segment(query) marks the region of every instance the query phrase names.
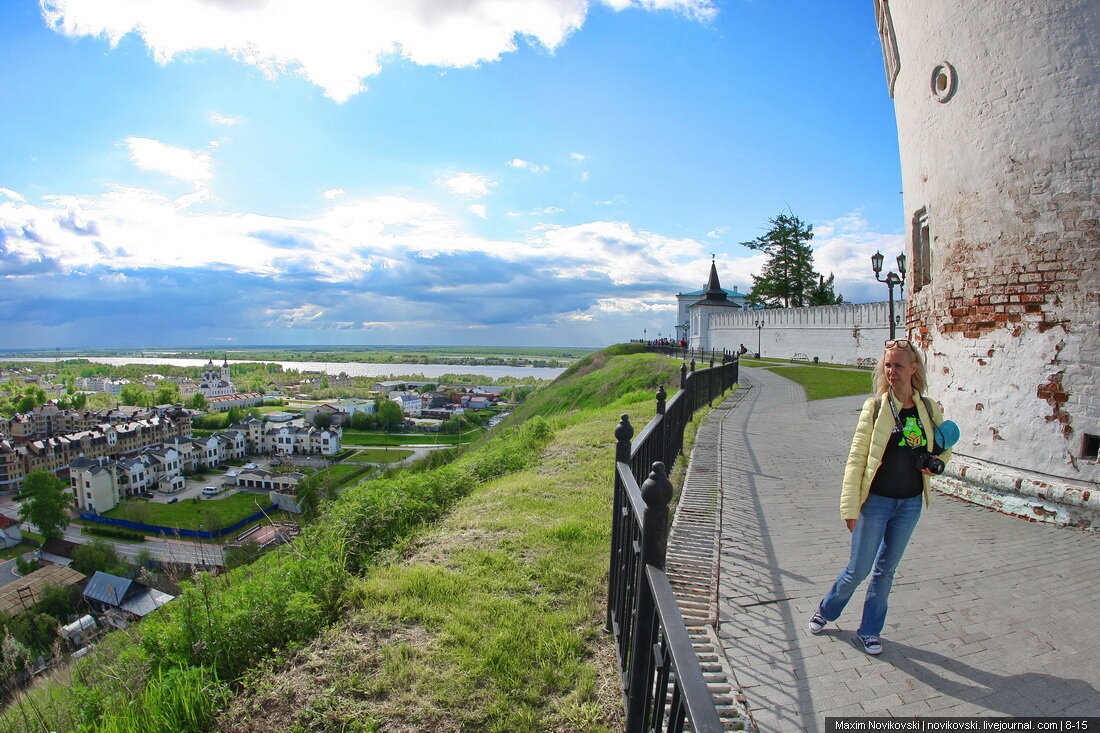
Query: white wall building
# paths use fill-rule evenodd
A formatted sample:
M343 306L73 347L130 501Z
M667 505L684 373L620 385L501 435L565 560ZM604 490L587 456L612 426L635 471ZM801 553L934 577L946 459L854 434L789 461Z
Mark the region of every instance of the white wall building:
M1003 510L1035 519L1100 524L1097 451L1100 446L1100 336L1097 329L1100 268L1100 5L1094 0L929 0L923 3L874 0L890 92L894 100L900 147L910 267L908 330L927 353L932 391L943 403L946 415L960 424L963 436L949 467L952 491Z

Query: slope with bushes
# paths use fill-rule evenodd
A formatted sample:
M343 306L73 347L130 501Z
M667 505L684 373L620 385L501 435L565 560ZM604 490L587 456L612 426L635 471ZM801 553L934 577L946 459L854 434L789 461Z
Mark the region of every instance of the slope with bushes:
M612 431L621 411L637 415L640 424L653 413L652 393L659 383L673 384L679 365L664 356L602 352L590 356L527 404L515 420L447 465L365 481L323 507L323 514L296 542L221 577L199 575L180 598L134 629L112 635L95 652L12 704L0 720L0 731L47 730L110 731L508 730L527 729L601 730L618 725L619 690L608 640L602 632L602 585L606 569Z

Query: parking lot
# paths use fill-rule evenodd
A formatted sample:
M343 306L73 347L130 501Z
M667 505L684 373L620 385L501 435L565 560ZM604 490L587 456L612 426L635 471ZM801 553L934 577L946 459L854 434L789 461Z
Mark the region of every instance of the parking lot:
M203 488L210 486L222 488L225 483L225 471L207 471L204 478L186 478L185 487L179 492L172 494L166 494L159 491L154 491L150 501L156 503L173 503L197 497L206 500L219 500L243 490L233 486L225 486L221 492L215 495L203 495ZM272 458L260 456L248 456L245 465L271 471ZM244 467L228 466L229 470L241 471Z

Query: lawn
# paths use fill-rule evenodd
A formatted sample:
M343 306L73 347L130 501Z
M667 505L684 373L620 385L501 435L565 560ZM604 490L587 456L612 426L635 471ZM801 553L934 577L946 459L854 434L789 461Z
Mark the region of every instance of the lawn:
M13 559L33 550L35 548L24 542L22 542L14 546L6 548L0 549L0 561Z
M348 486L356 481L370 470L369 466L361 464L352 463L350 464L340 464L334 465L322 472L324 476L334 476L339 482L336 487Z
M621 688L609 637L602 632L609 537L609 474L614 448L612 433L621 413L644 415L653 411L648 389L635 400L556 418L554 438L536 465L482 484L435 528L416 538L390 564L374 568L348 592L349 617L265 680L260 693L246 692L236 710L241 719L255 719L256 710L271 711L263 731L278 730L278 716L285 715L283 728L324 715L331 728L367 720L366 730L526 730L621 731Z
M478 429L459 434L409 433L384 433L349 430L344 430L342 442L346 445L367 446L401 445L406 444L438 444L451 445L468 442L480 436L484 431Z
M202 499L197 502L187 499L174 504L167 504L139 501L124 501L117 508L105 513L108 517L126 519L148 524L185 529L209 529L216 526L227 527L260 510L271 506L266 495L241 492L224 498L212 499Z
M817 366L771 367L774 373L801 384L805 388L808 400L818 400L851 395L870 394L872 387L872 376L869 372L850 369L836 369Z
M413 451L401 449L390 449L368 448L353 453L353 454L345 459L351 463L360 463L364 462L379 463L386 463L399 461L413 454Z

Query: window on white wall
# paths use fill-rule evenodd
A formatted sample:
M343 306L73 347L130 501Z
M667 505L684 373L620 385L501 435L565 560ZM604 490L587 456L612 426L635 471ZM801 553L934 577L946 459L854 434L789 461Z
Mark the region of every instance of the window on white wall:
M918 291L931 282L931 237L928 213L926 208L922 208L914 214L912 225L912 253L910 271L914 292Z
M876 19L883 53L889 95L892 99L894 95L894 84L900 70L900 59L889 6L889 0L875 0Z

